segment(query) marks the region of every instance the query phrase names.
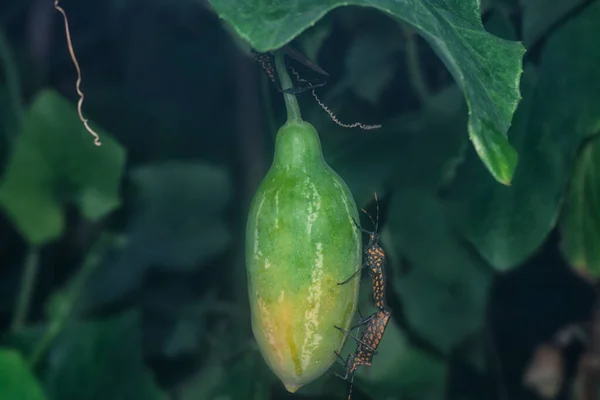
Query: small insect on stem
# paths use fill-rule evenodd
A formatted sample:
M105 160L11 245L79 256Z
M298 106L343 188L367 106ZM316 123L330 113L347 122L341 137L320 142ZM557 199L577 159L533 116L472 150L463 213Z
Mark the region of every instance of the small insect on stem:
M326 84L326 80L322 81L316 81L310 82L304 79L296 81L296 84L300 83L304 84L302 86L294 85L295 86L284 90L281 89L274 64L274 52L260 53L253 51L254 55L254 61L260 65L269 79L280 93L298 94L317 87L323 86ZM329 77L329 74L320 67L312 62L298 51L289 45L288 45L281 49L282 53L291 57L295 60L298 61L312 70L322 76ZM286 63L286 68L291 68L287 62Z
M84 99L84 95L80 87L82 78L80 67L75 55L70 34L68 19L65 11L59 4L59 0L54 0L54 8L62 14L64 22L67 44L69 52L77 73L76 90L78 94L79 98L77 109L79 118L84 125L86 129L94 138L94 144L97 146L101 146L99 135L88 125L88 120L83 116L82 107Z
M280 93L282 92L279 82L276 76L276 71L273 62L273 58L272 53L260 53L254 52L254 61L258 63L269 79L275 86Z
M373 287L373 298L378 309L382 311L386 310L387 306L385 300L385 285L386 281L385 272L386 259L384 250L379 244L379 235L378 231L379 215L379 205L376 193L374 194L377 210L376 220L374 220L366 210L361 209L369 218L374 226L375 230L371 232L364 229L355 221L355 225L360 231L369 235L369 241L365 249L365 253L367 258L366 262L356 271L344 281L338 283L338 285L342 285L348 282L365 268L368 268L369 274Z

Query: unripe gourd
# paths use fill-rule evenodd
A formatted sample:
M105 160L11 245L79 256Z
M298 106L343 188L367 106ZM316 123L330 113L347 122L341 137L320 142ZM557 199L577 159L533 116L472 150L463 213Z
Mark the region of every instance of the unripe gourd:
M253 333L263 358L289 391L294 392L304 385L316 379L330 368L336 357L334 351L341 351L347 336L334 326L348 330L352 324L357 304L360 274L344 285L337 285L361 267L362 251L361 235L353 222L359 220L356 204L346 184L329 166L324 160L318 133L314 127L301 119L296 98L290 94L284 94L289 119L279 130L276 138L274 160L256 193L250 208L246 231L246 261ZM283 89L292 87L280 54L276 54L276 65Z

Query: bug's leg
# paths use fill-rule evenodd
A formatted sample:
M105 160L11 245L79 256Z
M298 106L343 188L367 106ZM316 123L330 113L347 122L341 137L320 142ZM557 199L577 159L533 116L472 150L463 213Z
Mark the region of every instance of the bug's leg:
M330 74L328 73L319 66L314 63L301 53L290 45L289 44L282 48L282 51L287 55L318 73L325 76L330 76Z
M348 376L348 373L347 370L345 375L342 375L334 371L330 371L331 374L343 380L347 380Z
M348 376L348 373L347 373L343 376L340 374L336 372L332 372L332 374L333 374L337 377L343 380L347 380Z
M361 319L358 324L351 327L350 329L358 328L366 325L373 319L376 314L372 314L364 319L361 318Z
M327 82L323 82L315 83L309 82L308 85L301 87L295 87L289 88L284 90L283 93L293 94L297 94L310 90L320 87L325 86Z
M357 343L361 344L367 348L367 349L375 354L377 354L377 351L371 347L371 346L355 336L351 333L347 331L340 327L334 325L335 328L343 332L348 336L354 339Z
M366 267L369 265L367 264L365 264L362 266L351 275L350 277L343 281L336 284L341 285L342 285L348 282L355 276L360 272Z
M371 235L369 234L373 233L361 227L356 221L356 220L353 219L353 221L355 225L357 228L358 229L362 232Z
M349 372L347 367L348 361L348 360L351 356L351 354L349 355L347 360L344 360L339 353L340 352L335 351L334 352L336 355L337 356L336 361L340 361L341 359L342 364L346 369L346 374L343 376L334 371L331 371L331 373L337 377L342 378L340 379L346 380L348 376Z
M351 400L353 386L354 378L355 374L353 373L351 377L350 386L348 397L348 400Z
M319 87L324 86L327 81L314 83L315 82L309 82L308 80L301 78L297 71L292 67L286 64L286 69L287 67L291 71L292 75L296 77L297 84L293 84L292 87L284 90L283 93L297 94ZM303 85L298 85L301 83Z
M334 354L335 353L337 357L336 356L336 361L340 362L345 366L347 362L340 354L340 353L334 350Z

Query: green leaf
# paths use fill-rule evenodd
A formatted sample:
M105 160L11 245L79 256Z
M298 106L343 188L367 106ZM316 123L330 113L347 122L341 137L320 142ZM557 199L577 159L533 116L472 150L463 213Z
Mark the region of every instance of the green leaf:
M300 48L307 58L316 62L318 55L326 40L330 36L333 26L331 21L323 19L319 23L305 31L303 35L299 39Z
M230 178L224 169L210 165L190 162L167 162L167 163L137 167L130 174L137 192L133 217L127 229L128 243L124 250L115 258L98 269L90 283L86 301L96 305L112 301L137 287L149 267L157 267L187 271L191 271L200 266L209 258L225 250L231 240L231 234L224 220L224 211L231 200L232 192Z
M325 159L332 167L347 183L358 205L364 205L373 200L373 192L382 193L383 187L390 186L398 187L413 186L434 189L447 185L453 180L456 170L463 160L463 154L468 141L464 134L466 127L467 111L458 88L451 86L432 97L427 106L417 113L404 115L383 121L382 128L367 135L362 132L344 131L344 128L328 127L322 124L317 125L319 131L327 130L329 134L322 137ZM333 129L342 131L339 135L332 135ZM330 140L334 136L344 138L340 141Z
M560 224L562 241L560 246L563 253L571 266L594 278L600 277L600 137L595 137L591 142L587 143L579 155L571 181L566 203L562 211Z
M600 130L600 68L600 47L588 38L600 36L600 3L594 3L576 18L566 24L549 39L543 51L537 77L531 69L525 73L523 82L524 98L517 111L510 135L520 155L521 160L511 187L501 187L495 184L480 166L474 154L469 154L465 163L459 170L455 183L446 194L448 210L457 227L469 241L473 243L485 259L498 270L505 271L520 264L535 252L555 226L575 153L582 139Z
M523 41L527 48L530 48L540 40L547 31L549 29L571 11L584 4L588 0L521 0L523 11L522 23Z
M400 61L396 54L400 49L400 41L388 40L380 35L366 35L357 36L350 47L344 62L345 68L344 77L332 91L339 92L349 88L360 98L373 104L377 103L382 93L387 87L394 77L394 73Z
M419 31L445 63L465 95L470 111L468 131L478 155L497 181L509 185L517 160L517 154L508 142L506 134L510 126L513 114L520 99L519 78L522 72L521 61L525 50L519 43L506 41L487 33L482 26L478 0L414 0L403 2L388 0L355 0L351 1L333 0L290 1L284 2L269 0L210 0L211 4L222 18L230 24L237 33L259 51L267 51L279 48L308 28L334 8L346 5L369 6L380 10L398 20L406 22Z
M0 183L0 204L24 237L32 244L44 244L60 236L64 228L64 206L68 203L75 203L84 217L93 221L100 219L120 205L119 187L125 160L125 150L106 133L99 131L102 143L100 147L95 146L92 137L85 129L78 117L74 106L55 92L47 90L41 92L34 100L27 112L22 123L22 130L15 143L5 174Z
M58 400L103 400L107 399L122 400L162 400L166 399L154 382L152 377L143 363L141 349L140 318L136 312L127 312L115 317L101 321L75 323L67 327L54 342L48 353L43 374L45 385L51 398Z
M46 397L39 383L21 356L20 353L12 349L0 348L0 400L45 400Z
M175 357L187 352L190 353L197 351L201 344L199 339L202 335L201 329L203 328L198 321L194 321L190 319L185 319L183 318L177 321L169 337L164 345L164 354L168 357ZM164 327L164 322L160 324Z
M172 266L185 269L190 269L215 254L224 250L231 240L231 235L224 221L224 211L231 201L232 189L228 173L222 168L205 164L189 162L168 162L163 164L138 167L130 172L131 177L139 193L135 214L129 230L130 238L130 245L138 251L144 250L143 258L136 260L140 263Z
M493 271L479 259L477 254L465 247L461 240L454 232L445 214L443 203L432 194L423 190L407 189L397 193L392 197L389 208L389 219L383 239L387 248L394 247L394 251L408 261L410 268L404 273L397 271L391 284L401 299L409 324L415 331L443 353L447 354L468 336L483 329L485 310Z

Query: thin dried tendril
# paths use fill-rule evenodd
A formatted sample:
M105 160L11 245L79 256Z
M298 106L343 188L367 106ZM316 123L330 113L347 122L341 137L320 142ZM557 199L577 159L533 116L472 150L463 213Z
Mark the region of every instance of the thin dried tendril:
M94 144L97 146L101 146L100 137L88 124L88 120L83 116L82 107L84 99L84 94L80 88L82 77L80 68L74 52L70 35L70 32L68 20L66 13L63 8L59 4L59 0L54 0L54 8L62 14L64 21L65 30L68 48L72 60L77 72L77 77L76 88L79 98L77 110L78 112L79 118L84 125L86 129L94 138Z
M370 125L364 124L360 122L355 122L351 124L346 124L341 122L337 117L319 98L316 93L314 87L311 92L313 96L316 100L318 104L329 116L332 121L338 125L345 128L355 128L357 127L364 130L370 130L382 128L380 124L374 125ZM300 82L307 82L306 80L301 78L297 72L291 66L290 68L291 72L295 75L297 80Z

